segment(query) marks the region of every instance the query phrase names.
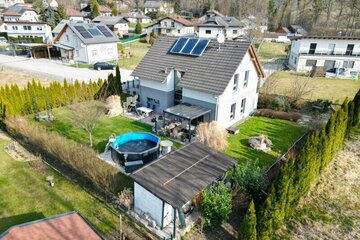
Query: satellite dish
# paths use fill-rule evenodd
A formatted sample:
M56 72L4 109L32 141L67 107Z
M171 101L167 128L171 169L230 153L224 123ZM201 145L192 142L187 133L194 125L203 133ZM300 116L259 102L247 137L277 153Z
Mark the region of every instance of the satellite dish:
M86 45L82 43L79 45L83 48L87 46Z
M219 44L220 44L224 43L225 39L225 38L224 34L220 33L217 35L217 40Z

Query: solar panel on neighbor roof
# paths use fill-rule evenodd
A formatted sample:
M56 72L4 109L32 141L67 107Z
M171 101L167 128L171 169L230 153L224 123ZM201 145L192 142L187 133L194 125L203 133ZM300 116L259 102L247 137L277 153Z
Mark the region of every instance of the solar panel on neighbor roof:
M82 26L75 26L74 28L85 38L92 38L92 35Z
M179 38L174 45L170 51L170 53L193 56L201 56L210 42L211 41L207 39L187 38Z
M93 28L89 28L88 30L92 36L102 36L101 32L97 29Z
M112 33L107 30L106 27L102 26L97 26L97 27L105 37L113 37Z

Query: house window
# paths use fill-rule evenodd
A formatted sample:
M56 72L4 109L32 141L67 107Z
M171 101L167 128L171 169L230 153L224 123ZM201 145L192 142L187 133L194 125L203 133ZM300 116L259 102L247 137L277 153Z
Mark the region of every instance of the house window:
M12 26L13 31L14 30L18 30L18 27L16 26Z
M113 53L113 48L108 48L107 50L107 54L110 55L114 54Z
M246 72L245 70L244 83L244 87L245 89L248 85L249 74L249 70L247 70Z
M24 30L31 30L31 26L24 26Z
M166 29L166 33L171 33L171 30L170 29Z
M39 31L42 31L42 27L37 27L38 32Z
M211 30L205 30L205 34L211 34Z
M175 23L173 22L171 23L171 27L175 28L173 27L175 27Z
M65 35L66 37L66 42L69 42L69 35Z
M245 98L241 100L241 104L240 113L243 114L244 114L245 110L246 102L246 98Z
M234 81L233 90L234 92L237 91L238 87L239 74L235 74L234 77Z
M92 50L92 57L94 57L98 56L98 54L97 50Z
M344 61L343 64L343 68L347 68L352 69L354 66L354 61Z
M306 60L306 65L307 67L311 67L316 66L317 60Z
M238 30L233 30L233 34L235 35L238 34Z
M4 26L4 30L7 30L7 26Z
M235 115L236 103L235 103L231 105L230 117L230 121L231 120L235 118Z
M178 34L182 33L181 32L180 28L179 30L178 28Z

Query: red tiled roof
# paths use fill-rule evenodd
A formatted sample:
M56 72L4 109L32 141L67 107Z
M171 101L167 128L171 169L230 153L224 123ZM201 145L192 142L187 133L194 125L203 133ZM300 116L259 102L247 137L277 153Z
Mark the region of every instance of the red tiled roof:
M188 20L179 16L168 16L168 18L169 18L186 26L193 26L194 24Z
M42 240L46 239L57 240L68 240L77 239L96 240L100 240L102 239L81 216L80 214L75 212L71 212L41 220L28 223L12 227L0 237L3 240Z
M100 11L103 12L111 12L111 9L110 8L106 6L100 5Z
M2 14L5 16L21 16L22 14L18 12L15 12L9 11Z
M66 12L69 17L81 17L83 16L80 11L72 8L68 8L67 7Z

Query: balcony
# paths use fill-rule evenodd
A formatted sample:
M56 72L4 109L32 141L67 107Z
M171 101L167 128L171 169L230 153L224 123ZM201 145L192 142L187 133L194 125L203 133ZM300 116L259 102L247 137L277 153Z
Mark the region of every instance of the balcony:
M349 57L360 57L360 52L348 51L322 51L312 50L312 49L309 51L301 51L300 50L299 55L314 56L332 56Z

